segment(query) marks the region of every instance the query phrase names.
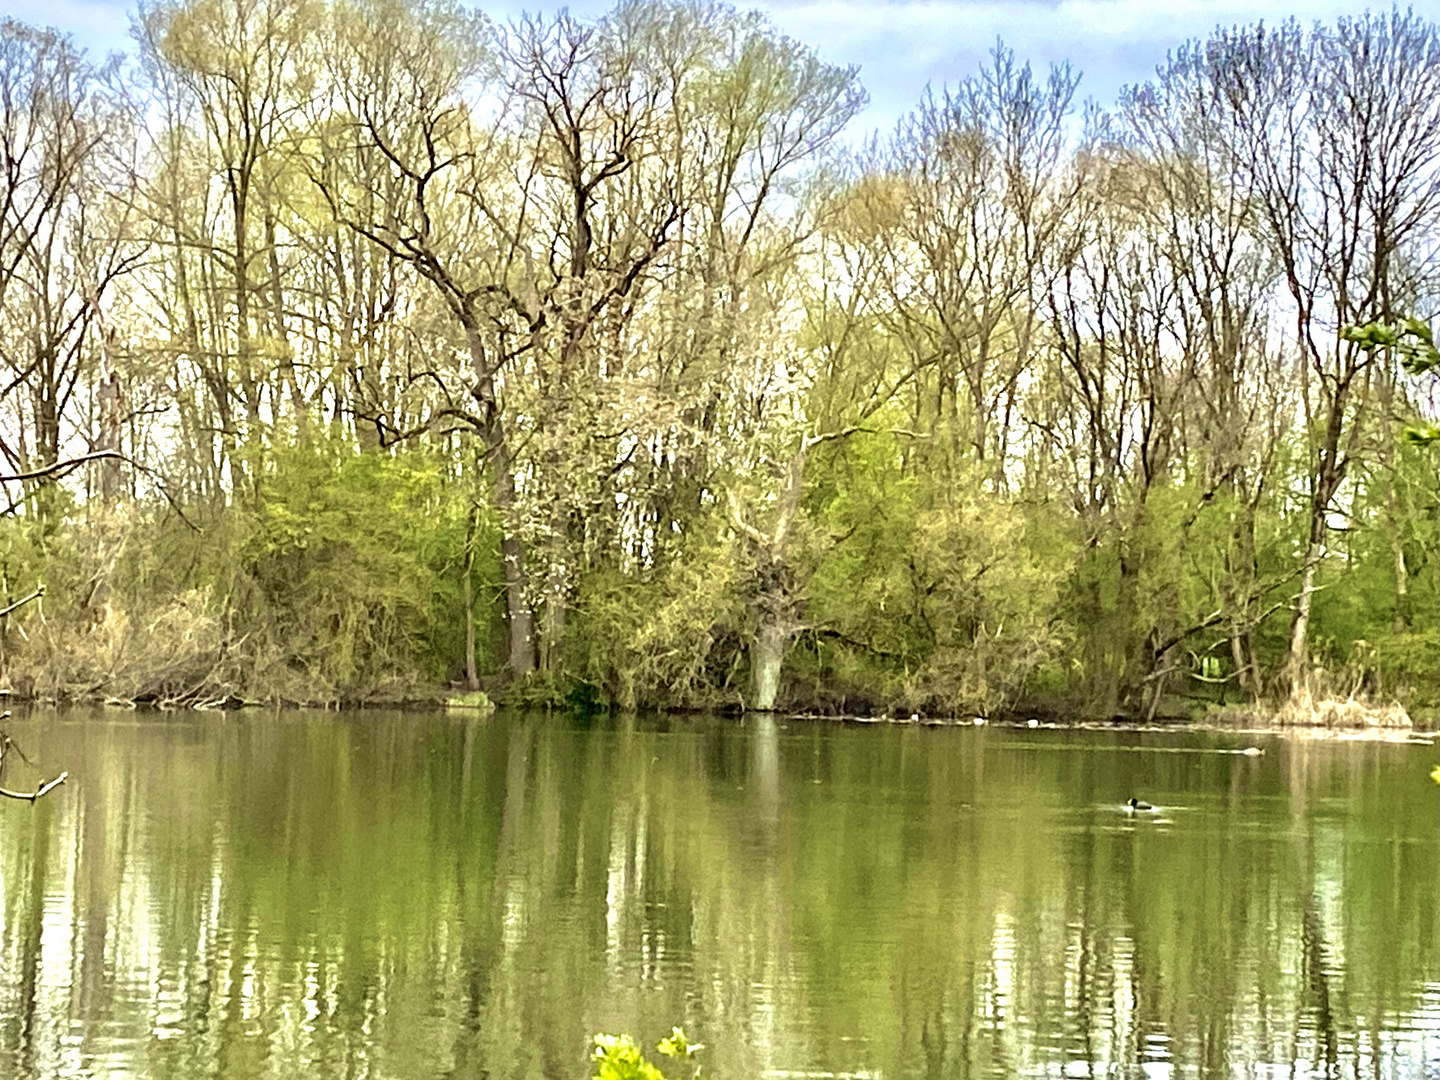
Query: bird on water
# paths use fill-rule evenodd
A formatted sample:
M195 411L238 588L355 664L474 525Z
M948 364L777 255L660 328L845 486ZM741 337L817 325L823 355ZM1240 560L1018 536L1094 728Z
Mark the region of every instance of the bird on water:
M1128 801L1126 805L1127 809L1131 811L1152 811L1156 809L1152 804L1139 800L1132 796Z

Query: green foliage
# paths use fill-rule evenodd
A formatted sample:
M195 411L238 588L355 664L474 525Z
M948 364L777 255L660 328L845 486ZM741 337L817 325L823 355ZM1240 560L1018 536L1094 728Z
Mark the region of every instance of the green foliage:
M987 493L978 474L950 487L933 484L917 474L903 472L896 438L888 436L857 437L820 472L815 492L818 520L837 540L809 581L807 614L815 630L806 638L809 652L798 668L817 688L870 705L918 708L937 713L990 713L1012 704L1029 677L1063 649L1068 631L1053 618L1071 548L1055 541L1052 521Z
M1440 670L1440 628L1433 626L1412 632L1378 634L1369 654L1380 693L1400 698L1408 708L1433 712L1440 703L1440 687L1437 683L1437 674Z
M594 1047L595 1071L591 1080L666 1080L665 1074L647 1059L630 1035L597 1034L593 1037ZM704 1045L690 1043L681 1028L674 1026L670 1035L662 1039L657 1045L658 1052L681 1061L690 1060ZM698 1066L692 1075L699 1077Z
M1321 565L1313 614L1317 658L1353 688L1383 700L1397 699L1410 708L1433 709L1437 703L1436 671L1440 669L1440 639L1435 613L1440 610L1440 535L1433 457L1425 448L1397 440L1389 467L1364 474L1351 512L1351 529L1338 538L1330 557ZM1403 564L1405 601L1401 608L1397 578Z
M268 615L264 625L272 647L310 692L340 696L407 689L419 675L435 681L453 669L464 645L458 586L467 504L443 484L439 462L422 454L357 453L338 438L320 438L309 444L276 450L247 519L237 553L256 605Z
M1416 375L1428 373L1440 368L1440 350L1436 346L1431 328L1422 320L1411 317L1392 324L1378 321L1341 328L1340 336L1344 340L1352 342L1369 351L1385 348L1393 350L1407 370Z
M735 700L730 683L740 659L740 634L747 620L732 537L726 537L715 520L702 519L662 565L647 571L595 570L582 580L574 610L575 630L569 640L571 670L607 702L622 708L712 706Z
M595 1050L595 1069L592 1080L665 1080L663 1072L645 1058L643 1053L630 1036L598 1034L594 1036Z
M0 522L0 576L11 594L44 580L50 588L42 618L11 619L0 660L11 680L46 696L103 695L177 702L229 695L298 700L356 700L425 694L463 669L464 619L461 599L465 522L471 506L462 486L448 482L439 460L423 453L357 453L340 437L316 434L309 442L273 447L253 498L226 508L191 507L185 514L135 507L123 513L93 512L42 544L29 518ZM498 545L493 525L482 523L474 579L481 642L489 641L498 601Z
M1433 332L1426 322L1411 316L1394 323L1379 321L1343 327L1339 337L1371 352L1382 349L1391 350L1411 376L1440 375L1440 352L1435 343ZM1430 446L1440 442L1440 428L1433 422L1424 422L1406 427L1404 434L1408 441L1419 446Z

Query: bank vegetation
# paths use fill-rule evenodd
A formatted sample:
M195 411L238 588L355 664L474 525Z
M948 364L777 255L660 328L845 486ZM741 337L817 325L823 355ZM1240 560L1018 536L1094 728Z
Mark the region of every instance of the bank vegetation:
M1218 705L1320 716L1384 706L1433 713L1440 662L1436 451L1420 428L1435 416L1435 382L1407 360L1401 327L1422 338L1440 300L1440 34L1435 23L1401 10L1322 25L1237 26L1179 46L1151 79L1106 108L1081 101L1080 75L1064 65L1036 74L1002 45L964 82L928 93L894 129L860 144L851 127L867 100L858 75L722 3L626 1L592 22L560 13L502 25L448 0L158 0L135 12L133 57L100 63L54 32L4 20L0 36L0 676L19 696L161 702L407 700L455 683L516 701L616 707L794 709L857 714L1167 716Z

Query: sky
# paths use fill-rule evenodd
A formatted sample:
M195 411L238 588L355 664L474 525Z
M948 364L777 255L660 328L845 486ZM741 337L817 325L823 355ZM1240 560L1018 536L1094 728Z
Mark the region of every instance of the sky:
M1364 0L961 0L740 0L734 6L764 11L781 31L814 48L827 62L858 65L872 102L849 134L852 139L875 127L886 130L919 100L925 85L951 86L980 68L998 38L1042 74L1050 64L1067 60L1082 73L1079 95L1110 106L1123 85L1146 81L1171 50L1187 39L1205 36L1218 25L1273 23L1293 16L1307 22L1360 14L1368 7ZM57 27L96 56L130 50L128 23L134 0L0 0L0 12L23 21ZM500 22L526 11L552 11L563 5L542 0L484 0L478 5ZM595 17L613 5L605 0L573 0L567 5L576 16ZM1388 4L1370 4L1377 10L1388 10Z

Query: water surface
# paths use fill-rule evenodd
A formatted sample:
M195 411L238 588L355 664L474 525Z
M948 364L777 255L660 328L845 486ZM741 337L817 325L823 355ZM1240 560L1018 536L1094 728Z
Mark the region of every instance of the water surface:
M701 1060L717 1080L835 1075L879 1077L1440 1077L1440 799L1428 775L1436 748L1186 733L864 727L754 719L578 722L561 718L296 713L166 717L98 711L16 717L11 732L43 773L69 769L71 781L36 805L0 804L0 1077L583 1079L590 1034L626 1030L651 1044L675 1023L707 1046ZM33 786L35 771L12 761L5 786ZM1160 807L1137 815L1122 806L1134 794Z

